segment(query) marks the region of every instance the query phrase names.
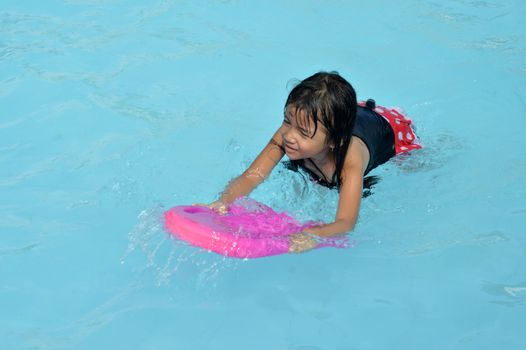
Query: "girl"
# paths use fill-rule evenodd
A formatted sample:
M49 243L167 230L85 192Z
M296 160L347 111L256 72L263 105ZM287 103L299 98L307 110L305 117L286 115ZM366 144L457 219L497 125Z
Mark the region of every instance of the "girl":
M224 214L228 205L240 196L246 195L267 178L272 170L286 154L294 170L301 168L307 172L322 185L339 188L338 208L334 222L311 228L302 232L291 236L291 252L300 252L316 246L316 236L326 237L345 233L353 229L357 220L363 188L364 175L396 154L422 147L415 142L416 137L410 125L411 121L395 110L375 106L374 100L369 100L365 103L357 103L355 89L336 72L319 72L305 79L292 89L286 101L283 122L271 139L246 171L228 184L218 200L209 206Z

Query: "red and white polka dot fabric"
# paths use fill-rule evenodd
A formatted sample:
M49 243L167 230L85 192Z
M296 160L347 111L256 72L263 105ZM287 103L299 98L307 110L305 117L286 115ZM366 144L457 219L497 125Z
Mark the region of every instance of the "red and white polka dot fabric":
M418 142L415 133L411 127L412 121L394 108L388 108L380 106L375 106L374 111L386 119L393 129L395 137L395 150L396 154L405 153L416 149L420 149L423 147ZM365 101L360 101L358 104L364 108L366 105Z

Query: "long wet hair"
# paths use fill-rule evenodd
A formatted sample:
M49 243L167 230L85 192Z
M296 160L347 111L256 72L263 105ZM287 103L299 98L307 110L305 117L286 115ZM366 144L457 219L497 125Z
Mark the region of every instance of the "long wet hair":
M330 181L336 181L336 187L340 187L342 183L342 178L341 174L355 123L357 111L356 93L352 85L343 78L336 72L319 72L303 80L292 89L285 103L285 109L289 106L305 112L306 120L298 120L298 123L306 125L310 121L314 126L314 132L311 138L316 134L318 120L327 130L327 146L331 148L336 165L335 178ZM292 164L296 169L299 165L303 165L303 160L292 160Z

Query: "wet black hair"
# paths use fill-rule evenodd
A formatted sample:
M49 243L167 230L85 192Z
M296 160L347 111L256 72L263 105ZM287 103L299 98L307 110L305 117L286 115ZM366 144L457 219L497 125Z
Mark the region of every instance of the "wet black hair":
M355 123L357 111L356 93L352 85L336 72L318 72L300 82L291 90L285 104L285 109L289 106L305 112L307 120L298 120L298 123L303 124L313 123L314 131L311 138L316 134L318 120L327 130L327 145L331 147L336 166L335 177L336 185L338 189L342 183L341 174ZM303 160L291 160L293 166L303 165Z

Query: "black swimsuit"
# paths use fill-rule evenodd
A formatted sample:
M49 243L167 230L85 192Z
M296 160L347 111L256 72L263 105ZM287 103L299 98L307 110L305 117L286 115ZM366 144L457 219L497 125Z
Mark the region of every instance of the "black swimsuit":
M355 124L352 135L360 138L368 148L370 157L368 165L365 171L364 176L368 174L371 170L384 163L395 155L394 143L395 139L393 130L388 121L374 111L374 101L366 107L358 106ZM288 169L298 171L298 166L305 171L321 185L331 188L336 187L336 178L337 174L334 174L330 182L328 180L314 162L310 161L323 177L321 178L311 170L305 167L304 160L300 160L296 162L285 162L285 165Z
M371 170L385 162L395 155L394 143L395 139L393 130L388 121L378 114L371 108L358 106L356 120L352 135L359 137L364 142L368 148L370 157L369 162L364 175L367 175Z

